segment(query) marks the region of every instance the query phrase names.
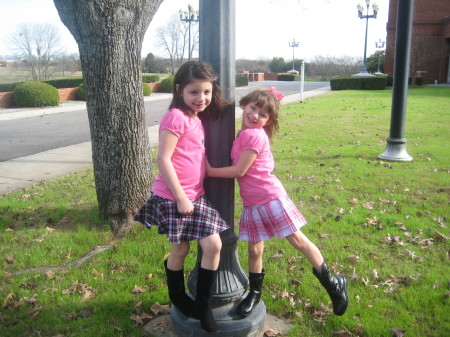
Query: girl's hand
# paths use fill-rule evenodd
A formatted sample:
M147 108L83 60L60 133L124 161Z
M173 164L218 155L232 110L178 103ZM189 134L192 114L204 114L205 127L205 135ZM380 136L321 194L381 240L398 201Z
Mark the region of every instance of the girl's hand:
M206 172L206 176L209 177L211 172L212 168L208 160L206 158L206 166L205 164Z
M194 207L191 201L187 198L180 199L182 200L177 201L177 209L180 214L185 215L190 215L193 213L194 209Z

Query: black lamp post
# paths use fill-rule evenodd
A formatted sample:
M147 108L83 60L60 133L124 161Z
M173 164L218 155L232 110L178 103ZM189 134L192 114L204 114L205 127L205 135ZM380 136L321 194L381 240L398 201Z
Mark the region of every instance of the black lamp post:
M358 74L356 75L363 76L370 76L368 72L367 73L366 62L367 38L368 32L368 19L370 18L374 18L376 19L379 8L375 3L372 5L373 13L372 15L369 15L369 10L370 0L365 0L366 5L367 9L366 11L367 15L363 15L364 9L364 7L360 4L359 3L357 7L358 11L358 17L361 19L366 19L365 43L364 50L364 54L362 71Z
M289 42L289 47L292 47L293 49L293 55L292 68L292 72L295 72L294 61L294 48L299 47L299 42L295 41L295 37L292 41L293 42Z
M378 65L376 75L382 74L380 70L380 63L381 49L384 48L385 44L385 42L380 39L378 40L380 41L376 41L375 44L376 48L380 50L378 54Z
M189 31L188 32L189 37L188 38L188 60L191 60L192 53L191 52L191 22L199 22L199 12L192 9L194 8L189 4L188 7L188 11L179 10L180 20L184 22L188 22Z

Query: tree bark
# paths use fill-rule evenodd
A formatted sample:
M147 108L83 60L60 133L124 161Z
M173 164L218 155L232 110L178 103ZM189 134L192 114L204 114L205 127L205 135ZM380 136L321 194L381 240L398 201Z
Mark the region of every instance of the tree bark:
M107 218L115 236L122 236L132 225L132 215L148 196L152 175L150 151L147 127L145 122L142 87L141 58L142 41L146 30L162 0L53 0L62 21L74 37L78 45L85 87L87 109L91 135L93 163L97 198L101 216Z

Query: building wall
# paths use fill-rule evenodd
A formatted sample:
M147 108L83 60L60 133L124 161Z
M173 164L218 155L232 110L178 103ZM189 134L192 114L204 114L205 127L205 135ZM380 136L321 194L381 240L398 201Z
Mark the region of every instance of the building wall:
M411 43L410 76L416 75L424 77L424 83L434 83L435 79L442 83L446 83L448 80L448 73L450 48L450 0L414 0L413 22L412 37ZM395 40L398 0L390 0L387 30L385 72L392 76L394 68Z

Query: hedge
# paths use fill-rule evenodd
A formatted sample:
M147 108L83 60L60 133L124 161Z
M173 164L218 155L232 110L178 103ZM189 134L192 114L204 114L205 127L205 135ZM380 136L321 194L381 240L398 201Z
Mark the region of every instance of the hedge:
M335 78L330 81L331 90L382 90L386 89L386 85L387 81L386 77L380 76L372 77L355 77L339 78Z
M247 76L239 74L236 74L235 80L236 84L236 88L237 87L247 86L248 84L248 80Z
M159 82L160 77L157 75L153 75L143 74L142 77L142 81L148 83L155 83Z

